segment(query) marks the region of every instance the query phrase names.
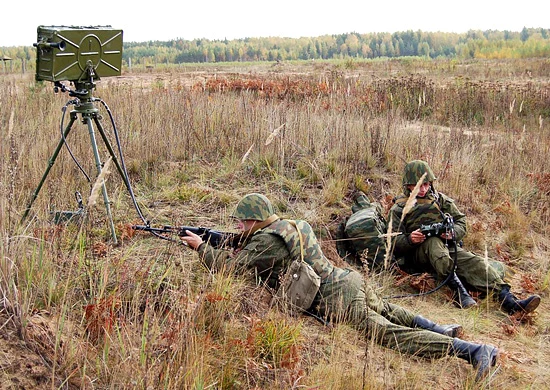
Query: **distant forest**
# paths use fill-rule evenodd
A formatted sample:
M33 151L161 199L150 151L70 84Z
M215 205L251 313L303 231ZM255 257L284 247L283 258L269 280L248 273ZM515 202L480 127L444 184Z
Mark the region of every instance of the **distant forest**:
M185 63L206 63L244 61L274 61L359 58L365 59L401 57L410 56L436 58L454 58L463 59L482 58L486 59L515 58L550 57L550 29L536 28L524 28L521 32L499 31L470 31L462 34L454 33L411 31L391 33L371 33L367 34L351 33L305 38L284 38L278 37L250 38L231 40L216 40L200 39L190 40L178 39L167 41L155 41L136 43L125 43L123 57L127 62L131 58L132 64Z
M192 40L176 39L167 41L125 42L123 48L123 59L126 65L146 65L163 64L268 61L312 60L317 59L366 59L404 57L411 56L429 58L483 59L525 58L550 57L550 29L538 28L525 28L519 32L487 30L488 31L473 30L463 33L456 33L409 31L390 33L370 33L366 34L352 33L296 38L271 37L222 40L196 39ZM32 47L2 47L0 51L0 55L11 57L13 60L20 59L22 63L34 63L36 50Z

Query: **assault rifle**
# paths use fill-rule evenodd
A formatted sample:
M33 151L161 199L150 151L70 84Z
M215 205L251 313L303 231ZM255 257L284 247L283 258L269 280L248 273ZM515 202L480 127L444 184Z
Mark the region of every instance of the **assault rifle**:
M436 237L444 232L449 231L454 234L454 223L453 218L449 215L444 215L444 221L430 224L420 225L420 231L427 237L435 236Z
M208 228L188 226L176 226L163 225L165 226L155 228L148 225L132 225L132 229L137 230L151 232L156 236L162 238L166 238L165 234L176 234L179 236L187 236L186 230L200 236L203 241L208 243L215 248L228 247L236 249L239 245L241 237L241 234L235 233L216 231Z
M427 237L435 236L436 237L440 235L442 233L448 230L447 226L442 222L441 222L436 223L423 225L420 226L420 231Z

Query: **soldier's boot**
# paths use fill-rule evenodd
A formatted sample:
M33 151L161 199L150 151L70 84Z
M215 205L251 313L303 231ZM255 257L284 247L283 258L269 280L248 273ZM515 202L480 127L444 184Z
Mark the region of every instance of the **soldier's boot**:
M456 338L452 341L452 347L449 354L454 355L471 363L477 371L476 376L476 380L478 381L484 378L489 372L491 368L496 365L499 354L498 348L487 344L478 344L472 343Z
M540 295L533 295L527 298L522 300L518 300L510 291L510 287L505 287L500 291L498 295L498 299L501 304L501 309L509 314L513 314L519 311L526 313L530 313L537 309L540 303L541 299Z
M477 305L476 301L471 297L466 289L456 274L457 273L453 273L453 275L447 284L453 292L453 301L457 307L464 309Z
M458 324L440 325L435 323L430 320L418 315L413 318L412 327L415 328L420 328L451 337L461 337L463 330L462 326Z

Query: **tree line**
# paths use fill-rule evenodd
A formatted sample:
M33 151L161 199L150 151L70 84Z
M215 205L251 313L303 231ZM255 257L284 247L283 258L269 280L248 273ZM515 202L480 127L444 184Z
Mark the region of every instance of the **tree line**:
M550 29L536 28L525 28L519 32L489 30L485 31L469 31L465 33L456 33L409 31L390 33L371 33L367 34L351 33L313 37L292 38L274 37L221 40L196 39L192 40L178 39L167 41L131 42L125 43L123 57L127 62L130 58L133 63L206 63L244 61L274 61L361 58L366 59L416 56L434 58L485 59L546 57L550 55Z
M123 42L123 59L126 65L139 65L193 63L208 63L246 61L276 61L359 58L366 59L404 57L411 56L431 58L485 59L524 58L550 57L550 29L538 28L524 28L520 32L488 30L471 30L465 33L425 32L420 30L389 33L373 33L361 34L353 32L343 34L296 38L273 37L214 40L205 39L134 42ZM0 54L21 60L23 64L34 62L36 53L33 47L0 47Z

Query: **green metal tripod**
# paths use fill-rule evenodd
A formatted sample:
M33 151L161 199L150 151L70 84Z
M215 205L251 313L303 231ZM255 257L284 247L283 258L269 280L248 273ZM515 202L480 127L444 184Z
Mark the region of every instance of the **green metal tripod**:
M102 166L101 160L99 154L94 127L95 124L115 165L125 184L130 190L130 184L105 133L104 129L100 121L99 110L93 105L94 101L100 100L92 97L92 92L95 85L92 81L85 82L75 82L76 88L73 92L57 81L55 88L57 93L59 87L66 93L68 90L70 96L78 97L70 102L75 108L70 112L70 120L63 132L62 137L48 162L48 165L40 182L33 193L21 220L22 223L27 217L33 204L37 197L66 139L78 117L80 115L83 123L87 126L90 138L98 174L101 172ZM101 188L112 238L115 245L117 244L117 239L108 196L105 183L103 183Z

